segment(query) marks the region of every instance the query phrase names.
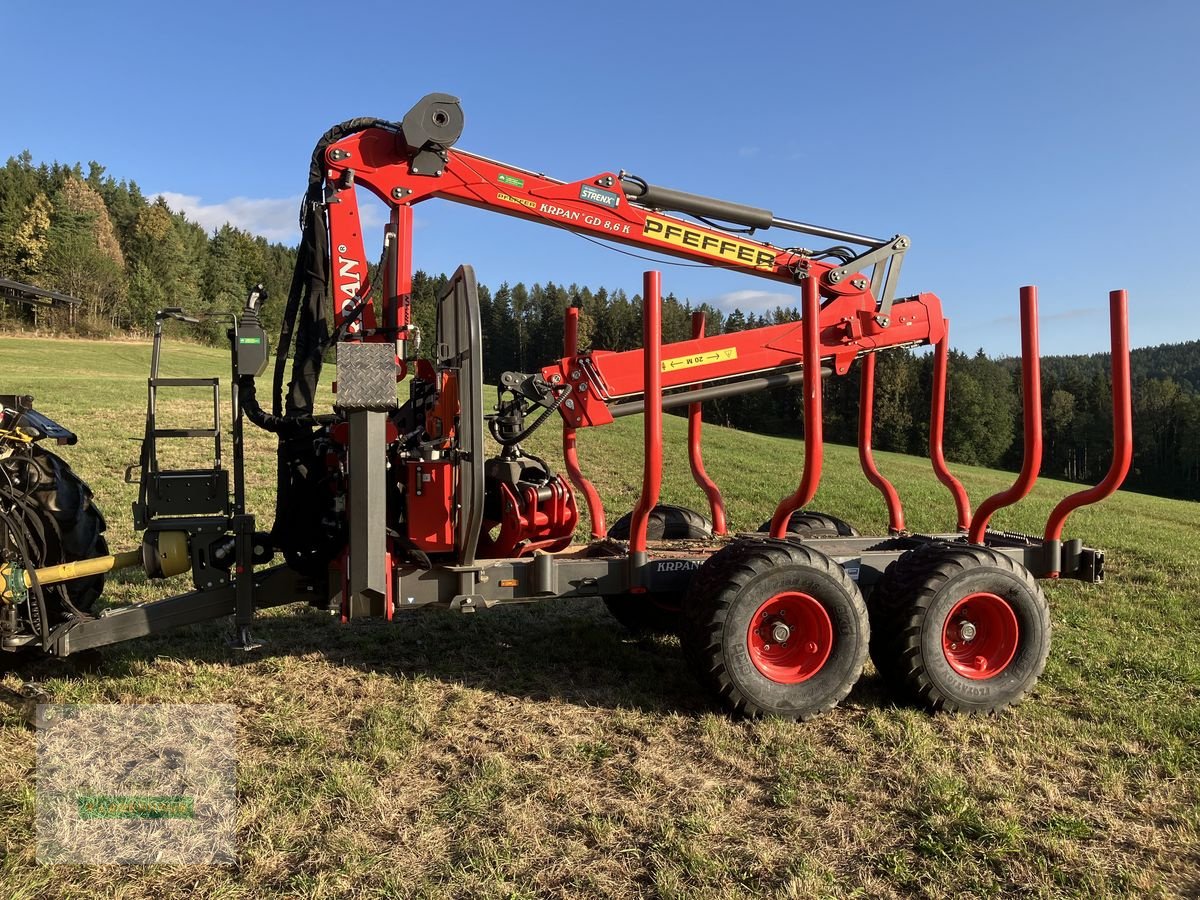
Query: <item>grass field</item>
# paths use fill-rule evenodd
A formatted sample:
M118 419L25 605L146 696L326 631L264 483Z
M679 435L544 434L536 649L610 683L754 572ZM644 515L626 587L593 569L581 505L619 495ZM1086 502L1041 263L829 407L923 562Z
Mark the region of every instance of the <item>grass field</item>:
M733 721L714 709L692 683L675 640L632 640L591 599L503 609L467 616L432 610L395 623L339 624L328 615L295 606L265 614L256 631L266 648L238 657L225 647L233 628L225 621L108 649L97 671L47 664L1 676L7 694L32 677L58 702L227 702L239 707L239 864L234 868L38 866L34 856L34 737L19 713L0 706L0 896L225 897L296 896L673 897L812 896L1195 896L1200 893L1200 743L1199 504L1120 493L1105 505L1076 514L1067 530L1109 551L1107 585L1049 584L1055 643L1039 689L1023 705L990 719L935 716L891 703L870 668L842 707L807 724ZM63 453L92 486L108 516L111 545L133 546L129 509L135 490L121 482L121 469L136 459L144 402L148 345L0 339L0 388L34 393L40 409L75 428L83 439ZM751 529L795 483L801 464L800 442L707 428L707 468L724 490L734 527ZM640 418L580 435L580 454L614 518L634 504L640 476ZM862 479L853 448L828 447L825 480L812 507L844 516L865 532L886 526L881 499ZM899 485L913 530L942 530L952 525L952 504L922 459L879 453L881 468ZM668 416L664 500L705 509L686 467L683 420ZM996 517L995 526L1037 532L1067 484L1042 482L1027 502ZM253 507L269 524L274 476L271 442L257 431L249 442ZM225 374L224 353L173 344L165 374ZM164 587L126 573L112 579L107 601L117 605L188 589L187 576ZM1012 475L956 466L975 501L1011 482ZM557 428L545 428L532 449L556 459Z

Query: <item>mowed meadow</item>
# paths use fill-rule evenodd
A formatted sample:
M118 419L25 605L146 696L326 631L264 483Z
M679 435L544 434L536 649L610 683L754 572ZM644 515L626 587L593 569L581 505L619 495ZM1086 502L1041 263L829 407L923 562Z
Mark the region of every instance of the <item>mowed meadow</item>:
M1039 687L1023 705L990 718L952 717L896 705L870 668L841 707L808 723L732 720L695 686L674 639L634 639L610 618L600 600L552 602L465 615L436 610L344 626L328 614L300 605L264 612L254 632L266 646L247 655L230 651L231 622L219 621L106 649L80 664L44 661L0 674L0 789L0 897L438 897L1195 896L1200 893L1200 595L1200 504L1122 493L1071 518L1067 533L1108 551L1106 585L1046 584L1054 625L1053 651ZM38 866L35 857L35 738L18 697L29 680L60 703L230 703L239 709L239 848L235 867ZM149 344L0 338L0 391L33 393L39 409L81 434L62 454L91 486L108 519L109 544L121 550L136 545L129 512L137 488L123 482L124 467L136 461L143 422ZM751 531L795 485L802 463L802 442L706 427L706 467L724 491L733 527ZM580 434L580 457L614 520L636 502L641 470L640 417ZM853 447L828 446L824 479L812 508L842 516L866 533L885 530L883 501L862 477ZM913 531L943 531L953 524L953 505L924 459L879 453L879 465L900 490ZM687 469L684 419L667 416L663 501L706 509ZM270 525L275 485L271 436L247 427L251 509ZM1043 480L1026 502L995 517L995 527L1038 533L1056 500L1079 486ZM163 375L228 375L224 351L172 342L164 355ZM115 606L187 591L187 575L159 585L129 571L111 577L105 603ZM975 502L1011 483L1013 474L955 466ZM557 426L547 426L529 444L553 463L560 460ZM204 416L206 402L173 400L164 392L166 414Z

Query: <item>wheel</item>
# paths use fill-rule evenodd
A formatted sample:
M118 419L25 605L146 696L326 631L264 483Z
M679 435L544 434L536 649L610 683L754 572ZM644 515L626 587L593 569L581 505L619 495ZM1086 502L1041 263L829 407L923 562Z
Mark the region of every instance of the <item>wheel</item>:
M14 514L12 519L21 525L28 565L40 567L106 555L108 550L104 534L106 524L89 488L62 458L36 444L16 451L0 462L0 503ZM43 588L48 614L55 623L65 620L77 611L86 613L93 609L102 592L105 576L97 575ZM18 553L17 539L5 529L4 550Z
M869 622L861 592L839 564L815 549L795 541L741 539L715 553L702 567L694 580L685 611L688 623L683 635L684 652L699 678L731 712L750 716L771 715L804 720L833 707L846 696L861 675L868 650Z
M1031 691L1044 668L1050 648L1051 628L1047 599L1029 571L1011 559L986 547L942 543L912 557L908 565L898 567L891 595L895 601L890 614L895 625L892 639L877 644L877 666L911 699L934 710L971 713L993 713L1019 702Z
M858 532L853 526L841 519L824 513L799 510L792 513L789 519L787 531L802 538L858 536ZM769 533L772 520L767 520L757 529L761 533Z
M664 504L659 504L652 509L648 518L647 531L647 541L672 540L704 540L712 537L712 524L706 517L686 507ZM630 539L632 516L631 512L621 517L609 528L608 537L613 539L626 541Z
M895 691L900 688L906 674L899 645L902 629L901 618L924 578L930 556L945 552L949 545L944 542L928 542L904 553L889 565L866 599L871 624L870 657L885 687Z
M685 595L681 593L635 594L608 595L603 599L611 615L632 633L639 635L660 635L677 633L680 626ZM664 504L654 507L650 512L647 528L647 539L652 541L675 540L706 540L712 537L712 526L707 518L688 508ZM617 540L629 540L632 513L628 513L615 522L608 531L608 537Z

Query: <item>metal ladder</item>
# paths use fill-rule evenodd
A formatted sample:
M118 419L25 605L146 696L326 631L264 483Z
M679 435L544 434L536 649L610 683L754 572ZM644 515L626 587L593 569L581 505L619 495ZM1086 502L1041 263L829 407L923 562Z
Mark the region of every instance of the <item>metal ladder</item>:
M133 507L135 529L145 529L152 520L161 517L197 517L214 516L227 517L232 514L229 471L223 464L219 378L167 378L159 375L164 319L171 318L191 323L199 320L171 307L156 314L150 375L148 381L147 415L139 465L139 496ZM157 394L161 387L208 389L212 397L212 422L210 427L194 428L159 428L157 422ZM214 449L212 466L207 468L162 469L158 457L158 439L212 439ZM133 466L126 471L126 481L132 481Z

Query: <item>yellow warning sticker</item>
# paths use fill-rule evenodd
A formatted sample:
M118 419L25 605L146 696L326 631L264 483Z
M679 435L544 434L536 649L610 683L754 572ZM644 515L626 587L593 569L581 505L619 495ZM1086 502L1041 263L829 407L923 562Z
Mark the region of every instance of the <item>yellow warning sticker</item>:
M694 229L677 220L660 218L652 215L647 215L642 235L657 241L696 251L701 254L759 269L774 269L776 253L773 249L728 237Z
M688 368L713 364L738 359L737 347L730 347L705 353L662 360L661 369L665 373Z

